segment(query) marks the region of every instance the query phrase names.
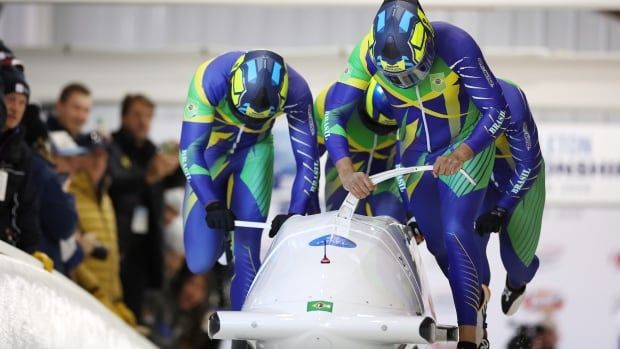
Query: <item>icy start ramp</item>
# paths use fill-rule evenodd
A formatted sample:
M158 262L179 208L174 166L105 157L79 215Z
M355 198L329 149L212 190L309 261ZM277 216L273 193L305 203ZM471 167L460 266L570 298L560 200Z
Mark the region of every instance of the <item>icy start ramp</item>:
M44 270L40 262L28 255L3 242L0 242L0 348L51 348L55 349L90 348L155 348L152 344L118 318L89 294L64 276L56 272L50 273Z

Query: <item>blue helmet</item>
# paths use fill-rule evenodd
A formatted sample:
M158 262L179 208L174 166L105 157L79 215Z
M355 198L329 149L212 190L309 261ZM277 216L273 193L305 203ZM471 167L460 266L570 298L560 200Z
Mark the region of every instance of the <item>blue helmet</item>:
M242 55L235 63L231 71L231 87L230 94L231 110L241 121L249 123L262 123L268 121L282 109L286 101L288 90L288 76L286 66L282 57L273 52L264 50L254 50Z
M375 64L380 72L390 81L397 86L404 88L412 87L425 78L431 69L435 56L434 31L424 12L417 1L411 0L385 0L373 21L371 54Z

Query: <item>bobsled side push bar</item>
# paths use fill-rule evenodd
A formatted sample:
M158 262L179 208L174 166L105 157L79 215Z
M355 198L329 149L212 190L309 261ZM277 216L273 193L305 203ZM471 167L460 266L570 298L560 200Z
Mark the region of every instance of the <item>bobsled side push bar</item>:
M403 167L379 173L370 177L371 181L375 185L398 176L419 172L432 171L433 167L431 164L423 166ZM355 212L359 200L353 194L349 193L345 199L338 212L337 217L343 219L350 220ZM271 224L270 223L247 221L239 220L235 220L235 227L241 227L261 229L270 228ZM477 186L476 182L465 170L461 169L460 172L472 185Z

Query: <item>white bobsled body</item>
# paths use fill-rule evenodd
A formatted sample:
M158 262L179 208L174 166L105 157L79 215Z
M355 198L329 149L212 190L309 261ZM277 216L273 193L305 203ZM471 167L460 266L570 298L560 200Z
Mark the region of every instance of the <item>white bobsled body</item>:
M287 220L278 233L249 291L242 311L224 311L213 314L209 321L209 333L212 338L227 339L256 340L256 348L266 349L319 348L365 349L395 348L399 345L409 343L426 344L441 340L455 340L455 327L437 326L431 299L415 241L409 238L407 228L390 217L369 217L352 214L346 220L337 211L308 216L294 216Z

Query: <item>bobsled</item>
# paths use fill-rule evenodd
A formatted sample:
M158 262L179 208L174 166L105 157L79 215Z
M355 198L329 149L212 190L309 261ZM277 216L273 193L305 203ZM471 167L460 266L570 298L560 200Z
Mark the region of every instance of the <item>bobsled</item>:
M388 216L370 217L354 214L358 200L350 193L339 210L307 216L295 216L288 219L275 237L250 289L241 311L219 311L211 315L208 321L208 333L211 338L245 340L250 341L262 349L289 349L294 348L319 349L340 348L373 349L414 347L441 341L457 341L457 330L455 326L440 325L437 321L425 274L416 243L408 227ZM370 177L374 184L408 173L430 170L433 166L422 166L395 169Z

